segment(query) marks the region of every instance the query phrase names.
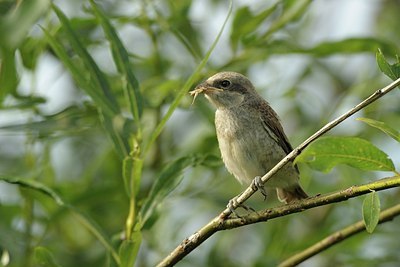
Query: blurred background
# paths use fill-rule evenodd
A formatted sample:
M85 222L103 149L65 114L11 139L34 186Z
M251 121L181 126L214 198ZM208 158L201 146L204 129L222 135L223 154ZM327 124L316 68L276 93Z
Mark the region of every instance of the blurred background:
M78 66L82 65L63 23L46 0L26 1L5 0L0 2L1 70L0 81L0 173L1 179L27 179L49 187L99 228L117 250L124 231L130 205L123 178L123 160L129 153L121 154L113 143L96 101L83 88L50 43L44 32L56 38L65 53ZM214 73L224 70L238 71L248 76L260 93L278 113L292 145L296 146L326 123L347 110L378 89L390 83L390 79L380 73L375 56L379 48L389 61L394 62L399 50L400 0L270 1L234 1L233 10L221 37L204 68L191 87ZM195 158L176 175L183 178L154 211L150 219L141 230L142 239L135 266L153 266L172 251L180 242L222 211L229 200L244 189L225 169L220 159L213 122L214 110L201 95L191 106L192 98L187 94L181 100L159 136L144 156L140 187L136 195L137 207L141 207L160 173L179 159ZM140 119L140 125L144 142L152 135L169 108L216 38L229 11L229 2L215 0L143 1L95 1L116 30L129 56L131 68L139 83L143 109ZM35 247L47 248L59 266L115 266L109 252L77 216L37 190L0 180L0 266L42 266L35 258ZM178 266L273 266L326 236L362 218L361 197L343 203L322 207L262 223L218 233L185 258ZM138 122L125 123L135 119L129 109L123 89L124 78L114 60L109 42L88 1L53 1L67 17L73 30L100 70L120 108L120 114L128 133L125 143L131 142L128 131L135 132ZM373 234L362 233L308 260L301 266L398 266L400 260L399 219L379 226ZM400 116L400 90L396 90L337 127L329 134L361 137L369 140L389 155L397 165L400 160L399 144L382 133L355 119L365 117L383 121L398 129ZM387 173L368 173L340 165L328 174L314 171L300 164L302 186L311 195L330 192L384 177ZM279 205L272 192L265 203L261 195L255 194L247 204L258 209ZM380 192L382 209L393 205L399 196L397 189ZM80 68L83 78L91 74ZM114 117L114 126L120 122Z

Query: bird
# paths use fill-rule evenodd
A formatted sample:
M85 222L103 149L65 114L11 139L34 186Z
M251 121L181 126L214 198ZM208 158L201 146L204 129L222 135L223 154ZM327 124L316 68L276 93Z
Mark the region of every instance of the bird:
M280 122L279 117L267 101L260 96L251 82L247 77L237 72L226 71L217 73L199 84L190 93L194 96L193 102L199 94L204 94L207 100L216 108L215 117L215 126L218 143L222 158L226 168L241 184L255 186L266 198L266 192L260 178L264 175L289 153L293 150ZM288 163L266 182L265 187L270 188L275 188L279 201L288 204L307 198L307 194L299 184L299 171L296 165Z

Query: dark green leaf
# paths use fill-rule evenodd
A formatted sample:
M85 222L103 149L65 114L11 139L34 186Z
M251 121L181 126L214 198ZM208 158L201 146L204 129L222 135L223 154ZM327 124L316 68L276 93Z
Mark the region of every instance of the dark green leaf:
M289 40L275 40L271 42L265 43L260 43L260 47L268 46L269 53L276 54L298 53L305 54L311 54L315 56L322 57L328 56L336 54L347 54L369 52L374 52L380 47L385 47L385 50L396 52L397 50L396 45L376 38L367 37L365 38L350 38L342 40L336 41L323 42L309 48L300 46L296 44Z
M29 37L24 40L24 41L20 47L19 51L20 51L22 61L25 67L32 70L36 67L37 60L39 56L42 52L44 48L44 43L43 39Z
M124 240L120 247L119 251L120 261L120 267L133 267L139 250L142 238L141 233L140 231L134 231L132 235L131 240Z
M99 68L92 57L81 42L76 34L73 29L68 19L63 12L54 5L53 4L53 9L56 13L60 21L68 39L75 52L79 55L86 69L83 73L90 72L90 78L88 82L86 78L85 83L91 82L90 86L86 86L82 87L93 99L105 112L112 111L108 115L112 117L113 116L119 113L119 107L117 102L112 92L106 76L102 72ZM68 60L64 57L62 59L64 63ZM84 79L82 76L80 79ZM70 63L67 64L70 66Z
M114 250L110 242L99 226L95 222L85 215L78 211L70 205L65 203L59 195L53 190L44 184L35 180L18 178L0 176L0 181L4 181L11 184L16 184L20 186L28 188L45 194L52 198L59 206L64 207L70 210L74 214L76 219L80 221L82 225L84 225L103 245L112 255L116 262L119 262L119 256Z
M123 164L123 176L125 187L127 191L128 196L131 197L132 193L135 197L138 193L140 185L140 181L143 164L143 160L129 156L128 156L124 159Z
M182 170L187 167L191 164L193 159L190 157L183 157L166 166L161 172L159 176L156 179L147 198L142 207L141 212L142 219L143 225L148 220L157 207L157 206L161 204L166 196L176 188L183 179Z
M384 41L374 38L348 38L350 39L339 40L341 41L327 42L321 43L314 47L309 49L305 49L301 52L311 53L317 56L325 56L337 53L350 53L371 52L375 52L378 48L383 46L389 49L394 50L394 45L386 43Z
M283 27L287 26L288 23L294 22L299 19L300 19L307 9L307 7L313 2L310 0L286 0L288 1L283 1L283 12L281 16L273 22L267 32L262 36L261 40L265 41L269 38L271 34L272 34Z
M339 164L345 164L362 170L371 171L394 171L395 169L392 160L383 152L368 141L360 138L352 137L324 137L318 139L312 143L296 158L295 162L301 162L306 163L311 167L319 171L328 172L335 166Z
M399 142L400 142L400 132L386 124L386 123L379 121L367 118L358 118L357 120L364 122L371 126L376 128L382 131L392 138Z
M132 70L132 66L130 63L128 53L117 34L116 31L108 19L93 1L90 1L95 15L102 27L111 46L112 54L118 70L124 77L126 79L124 89L128 100L129 100L131 111L136 122L139 122L143 106L142 102L143 102L141 93L139 89L139 84Z
M123 127L125 124L126 118L125 118L121 115L116 116L112 118L105 114L100 114L100 118L103 125L108 135L111 139L113 143L115 149L118 154L122 159L124 158L129 154L130 148L128 139L123 136Z
M12 177L8 177L0 176L0 181L3 181L12 184L16 184L20 186L30 188L30 189L38 191L47 195L53 199L57 204L61 206L65 206L65 204L59 195L54 191L50 188L44 184L34 180Z
M84 131L92 130L98 124L97 117L97 113L94 108L89 106L84 109L81 107L71 106L53 115L43 116L43 119L31 122L1 126L0 129L4 131L21 132L25 131L36 134L40 137L59 136L67 134L71 135L80 134ZM40 99L33 98L32 101L40 102ZM29 105L28 101L25 105ZM30 98L26 98L27 101Z
M275 11L278 5L278 1L277 3L259 13L255 15L251 12L249 6L245 6L241 8L236 11L235 16L233 20L231 33L230 37L232 46L235 51L237 49L238 41L244 38L255 31L271 14L271 13Z
M59 41L46 30L44 28L43 30L49 43L53 50L68 69L71 73L73 77L75 82L77 83L79 87L83 89L103 111L110 114L114 114L114 109L109 102L104 100L99 91L91 82L89 78L84 75L86 73L84 68L74 62L71 58L67 53L66 49L64 49Z
M35 260L38 265L38 266L45 267L61 267L61 265L57 264L52 254L47 248L43 247L36 247L34 251Z
M0 83L1 87L0 92L0 104L4 98L8 94L15 93L18 83L18 77L15 62L15 51L13 50L0 49L0 59L1 57L0 66Z
M0 18L0 47L6 48L8 50L13 50L17 48L22 42L25 38L29 31L37 20L47 11L50 5L51 1L49 0L31 0L27 1L21 1L17 4L13 10L9 10L7 15Z
M400 62L399 58L397 58L397 62L393 64L392 65L387 62L383 54L379 48L376 54L376 59L379 67L382 72L386 75L393 80L395 80L399 78L400 76Z
M367 195L363 202L362 210L363 214L363 219L365 224L366 230L368 233L372 233L378 224L379 223L380 207L380 200L378 194L374 191L371 192L371 193Z
M143 226L156 210L157 206L161 204L165 198L170 193L179 185L183 178L182 172L186 167L193 166L207 162L208 156L202 156L193 155L189 156L180 158L169 164L164 168L156 179L152 187L150 192L143 205L140 212L142 218Z
M201 61L192 74L187 80L182 88L178 91L177 95L174 100L169 107L166 113L157 126L148 140L144 150L145 155L149 150L157 138L161 133L165 125L169 119L172 115L174 111L178 106L183 97L185 96L193 84L198 78L202 70L205 66L211 54L218 42L232 11L232 2L231 0L229 8L228 13L222 26L218 34L210 47Z

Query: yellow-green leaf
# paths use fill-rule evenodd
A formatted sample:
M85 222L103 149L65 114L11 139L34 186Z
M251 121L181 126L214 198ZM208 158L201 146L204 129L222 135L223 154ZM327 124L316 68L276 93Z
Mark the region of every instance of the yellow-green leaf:
M395 169L393 162L385 153L368 141L360 138L352 137L323 137L311 143L296 159L295 163L301 162L306 163L312 168L324 172L328 172L337 165L344 164L366 171L394 171Z
M364 223L366 227L366 231L371 234L379 223L380 207L380 200L378 194L374 191L371 192L371 193L367 195L363 202L362 212L363 214Z
M397 141L400 142L400 132L386 124L386 123L379 121L367 118L358 118L357 120L364 122L371 126L376 128L382 131Z

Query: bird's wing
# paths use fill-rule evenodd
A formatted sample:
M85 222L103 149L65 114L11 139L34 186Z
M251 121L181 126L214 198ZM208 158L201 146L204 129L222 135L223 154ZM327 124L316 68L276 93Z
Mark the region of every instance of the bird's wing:
M261 118L261 120L265 130L267 131L268 135L280 145L286 154L289 154L293 149L289 141L284 132L277 115L274 111L266 102L261 102L263 103L259 104L263 106L258 109L262 111Z

